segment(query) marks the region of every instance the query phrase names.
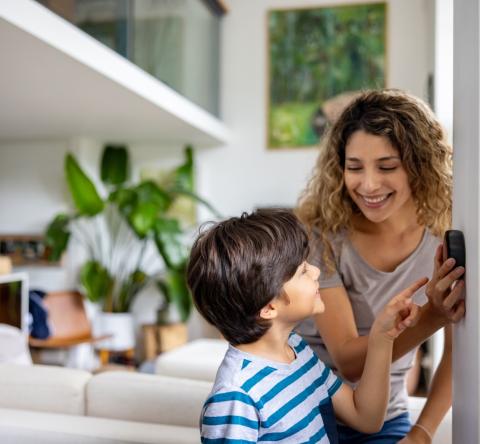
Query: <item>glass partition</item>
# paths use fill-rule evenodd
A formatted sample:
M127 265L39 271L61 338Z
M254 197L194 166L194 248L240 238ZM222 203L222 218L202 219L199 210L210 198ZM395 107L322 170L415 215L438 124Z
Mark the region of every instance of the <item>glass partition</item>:
M221 16L218 9L211 6L216 2L197 0L39 0L39 2L104 44L125 57L187 98L218 117L219 63L219 32Z

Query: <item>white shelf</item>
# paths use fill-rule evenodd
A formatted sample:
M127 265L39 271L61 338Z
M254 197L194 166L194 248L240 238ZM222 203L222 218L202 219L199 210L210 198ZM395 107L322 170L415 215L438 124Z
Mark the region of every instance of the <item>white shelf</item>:
M32 0L0 0L0 139L6 141L17 140L54 139L87 136L103 140L172 142L184 144L191 143L197 146L217 146L225 144L229 138L228 131L222 122L128 61L58 16Z

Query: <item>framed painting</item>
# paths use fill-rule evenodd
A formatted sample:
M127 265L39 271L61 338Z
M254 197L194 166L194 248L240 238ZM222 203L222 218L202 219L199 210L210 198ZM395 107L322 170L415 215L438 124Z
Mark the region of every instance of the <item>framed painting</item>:
M267 21L268 33L268 93L267 116L267 147L272 149L308 147L317 145L325 129L335 118L360 89L383 88L386 84L386 20L387 6L385 2L369 3L287 10L269 10Z

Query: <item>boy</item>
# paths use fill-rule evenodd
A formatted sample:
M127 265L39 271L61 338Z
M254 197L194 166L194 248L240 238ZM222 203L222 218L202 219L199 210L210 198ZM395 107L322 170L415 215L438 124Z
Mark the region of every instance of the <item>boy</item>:
M294 443L332 443L337 441L334 415L347 425L366 433L374 433L382 427L389 394L389 374L393 341L407 326L412 325L418 311L410 298L427 280L420 280L394 298L378 316L370 332L368 352L363 374L355 390L344 384L317 358L303 339L292 331L299 321L325 310L319 291L319 269L306 261L309 250L307 234L292 212L279 209L257 211L221 222L200 234L192 249L187 272L189 286L199 312L224 335L230 346L218 371L212 391L204 406L201 417L202 443L253 443L257 442Z

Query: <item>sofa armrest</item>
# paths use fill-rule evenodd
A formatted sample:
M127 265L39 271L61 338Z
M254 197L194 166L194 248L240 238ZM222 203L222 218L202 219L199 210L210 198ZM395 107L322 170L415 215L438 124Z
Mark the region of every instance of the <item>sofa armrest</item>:
M127 372L106 372L93 376L87 386L87 416L91 416L141 422L191 427L198 428L200 414L203 405L212 387L212 383L178 378Z
M9 364L0 364L0 407L76 415L85 415L85 391L87 382L91 379L91 374L86 371L49 366L35 365L29 366Z

